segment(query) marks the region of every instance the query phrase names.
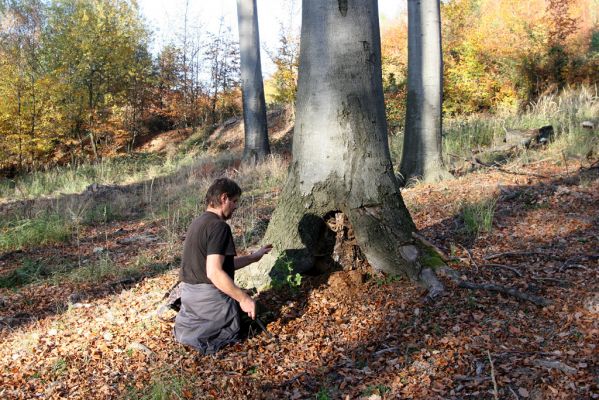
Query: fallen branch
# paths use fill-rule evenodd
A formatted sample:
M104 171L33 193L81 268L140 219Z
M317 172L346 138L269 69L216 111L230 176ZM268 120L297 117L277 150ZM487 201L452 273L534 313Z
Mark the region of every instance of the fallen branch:
M515 251L513 252L506 252L489 255L484 257L485 260L489 260L491 259L498 258L506 256L527 256L538 255L551 256L555 256L554 254L537 251Z
M495 371L493 361L490 353L487 349L487 353L490 364L491 370L491 376L493 384L494 389L493 393L496 400L499 400L498 393L498 389L497 382L495 376Z
M566 364L556 360L544 360L534 360L533 363L534 365L544 367L548 369L556 369L569 374L574 374L578 372L577 368L571 367Z
M526 166L529 166L539 164L548 161L552 160L552 158L550 157L527 163Z
M509 389L512 394L515 398L517 400L519 400L519 397L515 392L511 386L508 386Z
M255 321L262 330L266 333L269 338L274 339L275 339L274 335L268 331L265 325L260 319L256 317L255 320Z
M506 355L516 354L521 355L531 355L552 356L556 356L556 352L531 351L509 350L503 350L505 351L497 352L495 354L496 356L505 354Z
M494 267L499 268L506 269L512 272L516 275L520 277L524 276L523 275L522 273L515 268L508 266L507 266L500 264L490 263L487 263L482 265L483 266Z
M399 349L399 347L388 347L390 348L385 348L381 350L376 351L374 354L374 356L378 356L388 352L393 352Z
M523 173L506 170L496 165L492 164L485 163L481 161L475 157L473 161L470 162L476 165L476 164L490 168L496 169L497 171L508 174L523 176L531 176L545 179L549 178L548 176L532 173L531 172Z
M582 265L578 264L570 264L566 263L558 269L558 272L563 272L564 270L573 269L578 269L587 270L588 268Z
M490 378L485 376L481 377L474 377L462 375L457 374L459 375L454 375L453 379L457 381L466 382L473 381L477 384L479 384L490 379Z
M463 249L467 254L470 260L471 264L475 267L475 271L478 272L478 266L475 261L474 261L472 256L468 249L466 248L462 245L458 243L457 245Z
M546 306L550 304L550 301L538 296L521 292L514 288L504 286L492 283L477 284L463 279L460 277L458 272L448 267L439 268L439 270L443 272L459 287L474 290L484 290L497 292L512 296L522 300L528 301L540 306Z
M512 288L500 285L489 283L481 284L477 284L467 281L461 280L458 284L459 287L470 289L475 289L493 291L505 294L510 295L519 299L529 301L539 306L546 306L550 304L550 302L544 298L518 291L517 289Z
M569 282L563 280L552 278L545 277L541 277L533 276L532 278L533 280L542 281L552 282L555 283L560 286L569 286Z
M580 269L587 270L587 267L579 264L573 264L583 260L587 260L592 261L599 259L599 254L589 254L585 255L582 255L570 258L571 259L566 260L564 264L557 270L562 273L564 270L571 269Z

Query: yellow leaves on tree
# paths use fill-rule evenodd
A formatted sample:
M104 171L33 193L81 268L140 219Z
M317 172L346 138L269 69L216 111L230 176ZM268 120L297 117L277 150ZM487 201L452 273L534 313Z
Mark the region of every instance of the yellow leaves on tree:
M559 89L567 84L595 83L598 77L599 57L593 56L593 32L597 31L597 17L593 11L598 5L597 0L532 0L524 2L516 0L452 0L442 3L442 39L444 63L444 111L449 114L459 114L521 107L545 92ZM388 103L388 115L392 123L395 118L392 113L399 105L390 104L401 98L394 89L402 90L401 82L405 79L407 62L407 21L401 19L382 27L383 76L386 86L386 99Z

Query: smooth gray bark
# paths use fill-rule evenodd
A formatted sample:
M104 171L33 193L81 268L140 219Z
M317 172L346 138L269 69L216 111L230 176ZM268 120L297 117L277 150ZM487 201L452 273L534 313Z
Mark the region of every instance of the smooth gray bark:
M389 150L382 87L380 41L377 0L303 0L302 24L296 119L293 141L293 159L285 186L263 241L274 245L274 250L259 263L237 272L237 282L242 285L261 287L280 277L280 267L291 264L295 272L306 272L317 257L328 257L333 251L329 230L323 219L337 212L344 212L352 226L359 246L369 262L375 269L395 274L403 274L414 280L420 280L419 249L411 237L415 227L400 194L399 183L394 175Z
M260 47L256 0L237 0L237 7L240 49L241 79L244 125L245 135L244 160L252 162L263 159L270 154L270 149L267 130L266 110L262 75L261 68Z
M408 89L406 111L406 123L400 171L405 184L410 180L417 179L429 182L434 182L449 176L443 164L441 153L442 109L442 62L440 16L440 0L408 0L408 78L407 85Z

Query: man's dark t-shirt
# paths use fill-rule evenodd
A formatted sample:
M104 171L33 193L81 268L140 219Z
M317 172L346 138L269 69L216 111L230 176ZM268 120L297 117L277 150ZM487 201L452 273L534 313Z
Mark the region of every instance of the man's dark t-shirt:
M208 255L213 254L224 255L225 259L223 265L223 270L234 280L234 258L236 252L231 231L229 225L215 214L207 211L200 216L193 220L187 232L184 244L180 273L180 281L191 284L212 283L208 278L206 272L206 259Z

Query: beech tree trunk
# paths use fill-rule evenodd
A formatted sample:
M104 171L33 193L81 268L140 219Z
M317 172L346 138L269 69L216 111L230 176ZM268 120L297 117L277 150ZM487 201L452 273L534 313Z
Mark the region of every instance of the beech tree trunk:
M441 155L442 109L442 62L440 16L440 0L408 0L408 77L407 84L408 90L406 110L406 123L400 171L403 178L403 183L416 179L431 182L437 181L449 176L444 166Z
M389 151L382 86L380 42L377 0L303 0L302 27L295 129L293 140L293 158L285 185L263 241L274 245L274 250L260 262L237 272L237 283L246 286L264 287L273 279L280 277L281 266L292 266L294 272L304 272L311 268L315 258L330 255L333 249L328 228L323 219L337 212L344 212L353 228L357 242L368 261L375 269L389 273L406 275L413 280L420 280L419 248L412 238L415 226L400 194L399 183L394 174Z
M264 159L270 152L267 130L266 109L261 68L260 47L256 0L237 0L237 7L240 49L241 79L244 126L245 134L245 144L243 157L245 161L253 162Z

